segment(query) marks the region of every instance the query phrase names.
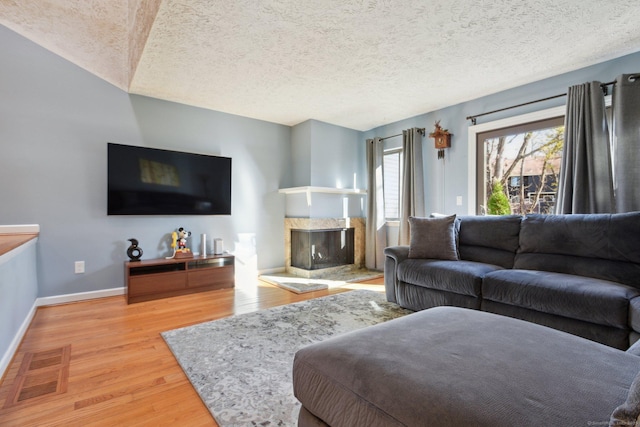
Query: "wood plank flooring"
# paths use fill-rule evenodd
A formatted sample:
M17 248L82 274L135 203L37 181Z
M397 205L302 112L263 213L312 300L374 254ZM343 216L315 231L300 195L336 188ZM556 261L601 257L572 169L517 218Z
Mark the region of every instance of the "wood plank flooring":
M229 316L318 297L351 289L369 289L384 292L383 279L375 279L365 283L298 295L258 280L250 285L128 305L124 296L118 296L62 305L39 308L13 360L0 383L0 426L216 426L215 422L186 377L160 335L164 331ZM16 400L14 386L24 373L23 360L40 354L42 359L70 345L68 378L64 378L66 391L58 392L44 374L41 385L35 384L22 400ZM32 369L45 369L55 362L47 361Z

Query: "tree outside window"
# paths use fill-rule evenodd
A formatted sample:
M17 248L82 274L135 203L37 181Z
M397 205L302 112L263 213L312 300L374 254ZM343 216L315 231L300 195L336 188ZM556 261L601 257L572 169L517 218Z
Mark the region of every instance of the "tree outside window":
M490 132L489 135L478 135L479 146L478 153L483 156L484 179L478 189L480 203L484 214L504 214L508 213L519 214L538 213L545 214L552 213L555 204L564 137L564 128L561 117L544 123L533 123ZM505 198L508 204L508 210L504 204Z

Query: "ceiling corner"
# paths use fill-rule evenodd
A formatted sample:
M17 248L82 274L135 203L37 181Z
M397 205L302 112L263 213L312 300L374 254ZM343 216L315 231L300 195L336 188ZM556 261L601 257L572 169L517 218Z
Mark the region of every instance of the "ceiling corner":
M161 4L161 0L129 0L128 8L128 61L127 92L129 90L139 62L159 9Z

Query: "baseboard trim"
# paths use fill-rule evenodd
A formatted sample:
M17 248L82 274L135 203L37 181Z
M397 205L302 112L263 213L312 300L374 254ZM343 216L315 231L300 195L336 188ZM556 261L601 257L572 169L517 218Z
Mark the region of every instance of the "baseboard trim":
M35 303L37 307L62 304L67 303L87 300L108 297L121 295L125 294L125 287L118 288L115 288L93 291L47 297L37 298Z
M2 358L0 361L0 380L4 380L4 376L5 372L12 360L21 342L35 315L37 308L36 302L35 301L31 308L14 337Z
M285 267L279 267L275 268L259 270L258 272L258 275L265 275L272 274L281 273L286 271Z

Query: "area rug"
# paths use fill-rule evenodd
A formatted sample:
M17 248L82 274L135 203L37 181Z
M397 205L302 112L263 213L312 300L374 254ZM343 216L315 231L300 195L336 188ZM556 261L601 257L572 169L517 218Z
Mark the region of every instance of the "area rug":
M245 425L272 426L296 426L300 405L293 394L291 369L295 352L302 347L337 335L396 318L411 313L395 304L387 302L383 293L365 290L355 290L301 302L231 317L161 333L163 337L189 379L216 421L222 427Z

